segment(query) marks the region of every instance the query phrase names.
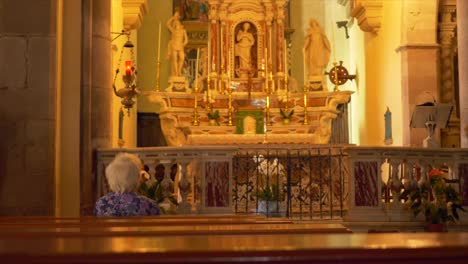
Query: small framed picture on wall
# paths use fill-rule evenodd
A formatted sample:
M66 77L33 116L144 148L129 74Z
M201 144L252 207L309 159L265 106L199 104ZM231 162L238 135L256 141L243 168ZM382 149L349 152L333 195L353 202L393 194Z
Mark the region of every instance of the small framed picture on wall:
M182 21L193 21L208 22L209 5L207 0L173 0L173 11L179 11L180 16Z

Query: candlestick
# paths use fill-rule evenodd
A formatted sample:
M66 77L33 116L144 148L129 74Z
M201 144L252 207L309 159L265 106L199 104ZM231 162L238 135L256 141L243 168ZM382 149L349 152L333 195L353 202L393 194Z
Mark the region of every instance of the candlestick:
M306 85L304 88L304 116L303 125L308 125L308 112L307 108L308 102L307 104L308 94L308 88Z
M195 87L199 88L198 87L198 80L199 64L199 58L200 48L197 48L196 59L195 76Z
M206 106L207 108L207 112L211 112L211 91L210 93L211 88L210 85L211 87L211 82L210 75L208 75L207 78L207 102Z
M208 68L208 76L211 72L211 61L212 63L211 56L211 36L212 38L211 30L211 26L210 24L208 31L208 54L207 58Z
M268 68L268 62L267 49L265 49L264 52L265 66L264 77L267 78L268 74L267 76Z
M156 91L160 91L160 58L161 40L161 21L159 21L158 41L157 59L156 79Z
M160 61L160 57L161 43L161 21L159 21L158 34L158 47L157 56L158 62Z
M229 75L229 71L228 74L228 81L227 85L228 93L228 126L232 126L233 125L232 120L232 89Z
M194 93L194 111L193 116L192 125L197 126L199 125L198 116L198 109L197 111L198 105L198 74L199 56L199 48L197 48L196 68L195 73L195 82L193 91Z
M285 76L288 75L288 61L287 46L287 42L288 41L284 40L284 61L285 67L284 65L285 71L284 70Z
M302 51L303 55L303 76L304 86L307 86L307 81L306 64L306 51L304 47Z

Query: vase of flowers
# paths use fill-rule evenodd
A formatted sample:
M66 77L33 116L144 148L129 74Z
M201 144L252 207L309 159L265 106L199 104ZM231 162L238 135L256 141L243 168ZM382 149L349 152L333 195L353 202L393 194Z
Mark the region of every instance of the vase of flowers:
M259 189L256 194L258 201L258 213L265 214L271 216L277 216L275 215L282 216L278 206L283 201L285 196L283 192L279 188L277 184L273 184Z
M155 181L155 182L148 184L145 182L141 183L138 188L138 193L156 201L160 206L161 211L163 214L167 214L168 212L167 210L162 204L167 201L173 206L177 206L178 204L177 200L176 199L173 194L164 189L162 185L159 181Z
M446 231L446 226L448 222L456 222L459 218L458 210L465 211L462 207L462 200L461 196L453 187L449 185L450 180L448 178L446 173L438 169L432 169L429 173L429 177L427 181L419 187L416 187L410 190L406 190L401 194L402 198L406 200L406 207L412 212L415 217L422 213L424 217L426 225L426 230L430 232Z

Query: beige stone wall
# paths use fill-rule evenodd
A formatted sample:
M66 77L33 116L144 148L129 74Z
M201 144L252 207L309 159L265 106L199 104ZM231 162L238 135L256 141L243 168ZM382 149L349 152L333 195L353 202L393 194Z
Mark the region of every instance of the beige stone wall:
M383 146L385 137L385 126L384 115L388 106L392 114L392 127L393 145L402 145L403 126L407 125L402 122L402 115L401 111L402 107L401 70L401 63L400 56L396 51L401 42L401 1L382 1L382 7L380 21L380 28L376 33L372 32L364 32L364 45L362 48L365 53L365 75L362 70L358 72L358 83L363 82L365 86L364 91L358 90L359 101L364 104L359 106L360 112L360 131L359 135L360 141L360 145L377 146ZM369 16L371 11L367 11Z
M168 78L170 74L170 63L167 57L167 45L170 38L170 33L165 25L167 20L172 16L172 1L148 1L149 10L147 15L145 15L142 25L138 30L138 51L139 81L141 89L145 91L154 91L156 86L156 71L157 59L158 37L158 26L159 20L162 24L161 39L161 50L160 54L161 58L160 75L160 85L161 91L169 86L168 82ZM160 110L143 96L138 96L138 112L157 112Z
M439 68L439 45L437 42L437 27L438 1L434 0L412 0L402 2L401 9L401 44L398 50L401 56L402 114L401 119L403 132L403 140L402 144L406 146L422 146L422 141L427 135L425 128L414 128L410 129L409 124L415 105L423 103L434 99L438 102ZM437 138L439 138L437 131Z
M131 49L123 47L124 43L128 40L127 36L120 36L112 42L112 81L115 76L115 71L118 67L121 70L115 82L117 89L123 88L124 84L121 78L125 72L124 62L131 59ZM125 143L123 147L136 147L137 138L136 134L137 130L137 115L138 101L129 112L124 108L123 127L122 135ZM122 107L121 98L114 95L112 97L112 147L118 147L119 125L119 112ZM124 29L124 25L122 4L122 0L112 0L111 5L112 5L111 16L112 14L111 29L112 32L120 32ZM135 66L138 72L138 78L141 76L140 71L140 66L137 59L138 44L137 41L137 30L131 30L130 38L135 47L133 50L135 58ZM123 49L122 57L120 65L118 65L120 55ZM117 35L113 35L114 39ZM139 80L137 84L141 84Z
M0 95L2 102L0 109L0 215L41 215L53 213L54 187L53 182L55 111L55 45L56 9L54 0L25 0L9 1L0 1Z

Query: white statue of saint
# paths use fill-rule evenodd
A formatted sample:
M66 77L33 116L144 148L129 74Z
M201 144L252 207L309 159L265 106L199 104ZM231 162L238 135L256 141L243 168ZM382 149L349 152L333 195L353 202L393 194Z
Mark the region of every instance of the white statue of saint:
M239 56L239 69L244 70L251 70L251 49L255 42L254 37L252 33L248 31L250 27L250 23L246 22L242 25L242 29L239 30L236 37L237 42L235 45L235 56Z
M167 21L166 25L171 33L172 37L168 45L168 58L172 61L171 76L182 76L182 70L185 58L185 53L184 49L188 42L188 37L186 31L184 27L180 21L180 16L177 10L172 17Z
M310 27L307 31L304 45L305 57L305 62L307 65L308 71L308 75L309 79L316 76L323 76L325 68L328 64L330 57L331 50L329 41L323 30L315 19L310 19L309 23Z

